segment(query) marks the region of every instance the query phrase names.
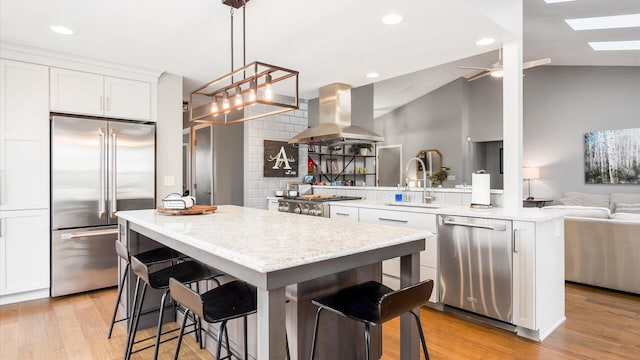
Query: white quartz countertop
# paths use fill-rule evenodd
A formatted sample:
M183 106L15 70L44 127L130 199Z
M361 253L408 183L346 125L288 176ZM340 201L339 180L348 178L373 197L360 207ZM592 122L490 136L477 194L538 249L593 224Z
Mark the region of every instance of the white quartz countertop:
M215 213L200 215L188 215L182 216L158 214L154 209L145 210L119 211L117 216L123 219L234 262L259 272L269 272L383 248L429 237L434 235L428 231L342 221L338 220L228 205L219 206Z
M542 208L524 208L516 210L502 208L480 209L471 208L467 206L462 206L433 204L434 208L424 207L400 206L389 205L391 202L382 202L361 200L346 201L334 202L329 205L334 206L342 206L364 208L389 210L419 213L436 214L477 217L484 218L499 219L534 222L542 222L552 220L563 216L562 212L555 211Z

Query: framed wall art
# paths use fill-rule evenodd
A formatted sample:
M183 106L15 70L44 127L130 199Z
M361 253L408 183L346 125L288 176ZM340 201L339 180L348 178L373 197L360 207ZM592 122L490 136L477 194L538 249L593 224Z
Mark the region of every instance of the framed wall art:
M597 131L585 133L584 138L584 151L585 183L590 184L640 184L640 128L634 128L630 129L624 129Z
M278 141L264 140L264 177L298 177L298 169L299 149L293 145L283 141Z

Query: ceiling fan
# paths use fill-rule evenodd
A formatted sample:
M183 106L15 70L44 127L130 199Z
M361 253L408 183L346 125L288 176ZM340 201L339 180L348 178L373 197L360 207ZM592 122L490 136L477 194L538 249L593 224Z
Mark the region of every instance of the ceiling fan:
M496 77L503 77L502 52L503 50L499 49L499 58L497 62L493 64L489 67L478 67L462 66L458 66L459 69L465 69L478 70L465 76L464 76L468 81L472 81L489 75ZM550 64L551 60L550 58L544 58L523 63L523 70L542 65Z

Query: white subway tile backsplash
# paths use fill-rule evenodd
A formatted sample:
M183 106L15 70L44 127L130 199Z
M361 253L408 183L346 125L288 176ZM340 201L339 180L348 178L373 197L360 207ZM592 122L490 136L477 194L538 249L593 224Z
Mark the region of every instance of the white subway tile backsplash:
M273 196L275 190L285 189L289 181L300 181L307 171L306 159L307 151L301 148L299 152L300 163L298 164L299 178L263 178L264 140L285 141L307 128L308 121L307 114L308 105L306 100L301 99L299 103L301 110L292 111L246 122L248 141L247 140L249 155L245 170L247 177L247 186L245 200L245 206L261 208L266 209L267 205L266 196ZM290 102L290 98L277 95L276 99L285 102ZM265 111L257 108L256 113Z

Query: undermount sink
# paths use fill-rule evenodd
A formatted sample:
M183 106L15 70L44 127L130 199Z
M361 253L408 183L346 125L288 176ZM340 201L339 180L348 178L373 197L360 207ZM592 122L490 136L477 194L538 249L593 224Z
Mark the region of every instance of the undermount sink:
M419 203L399 202L390 202L392 203L387 203L384 205L392 206L405 207L426 208L440 208L441 206L440 204L424 203Z

